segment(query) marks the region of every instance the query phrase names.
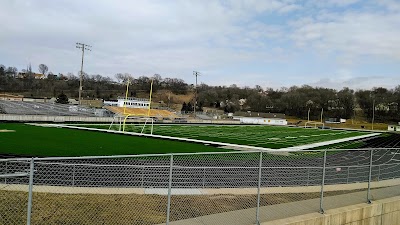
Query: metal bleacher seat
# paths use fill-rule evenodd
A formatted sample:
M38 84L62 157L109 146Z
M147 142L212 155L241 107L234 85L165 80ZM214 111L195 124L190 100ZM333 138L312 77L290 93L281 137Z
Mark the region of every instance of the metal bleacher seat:
M8 101L0 100L0 104L4 112L8 114L27 115L38 115L61 116L95 116L95 110L87 107L67 105L54 103L33 102L13 101Z

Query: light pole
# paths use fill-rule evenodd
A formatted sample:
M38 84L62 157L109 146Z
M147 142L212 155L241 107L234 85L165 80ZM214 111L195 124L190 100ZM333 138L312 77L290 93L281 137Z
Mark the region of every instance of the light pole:
M81 66L80 77L79 94L79 105L81 105L82 86L83 74L84 55L85 50L91 51L92 46L82 43L77 42L76 44L76 48L81 49L82 49L82 57Z
M197 77L200 76L200 73L196 71L193 71L193 74L196 78L195 91L195 95L194 110L194 118L196 118L196 114L197 98Z

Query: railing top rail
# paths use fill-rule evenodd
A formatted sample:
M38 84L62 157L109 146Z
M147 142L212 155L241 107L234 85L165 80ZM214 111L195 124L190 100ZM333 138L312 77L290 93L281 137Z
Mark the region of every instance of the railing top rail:
M282 153L290 153L313 152L322 152L326 151L329 152L333 151L337 152L352 151L359 151L382 150L400 150L400 148L363 148L361 149L334 149L312 150L263 150L233 151L235 150L224 152L207 152L185 153L180 153L158 154L152 154L130 155L122 155L100 156L85 156L63 157L33 157L35 161L40 161L63 160L72 160L95 159L104 159L127 158L133 158L154 157L164 157L173 155L176 156L204 155L218 155L241 154L247 154L264 152L265 153L273 153L277 154ZM0 159L0 162L9 161L27 161L33 159L26 157L19 158L6 158Z

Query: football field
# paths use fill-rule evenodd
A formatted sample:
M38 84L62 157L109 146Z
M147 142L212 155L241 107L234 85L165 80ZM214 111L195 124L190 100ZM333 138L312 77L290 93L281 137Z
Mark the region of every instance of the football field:
M237 125L154 125L153 134L165 136L217 142L258 147L276 149L297 146L334 140L365 135L371 132L339 130L327 130L297 127L271 126ZM125 131L140 133L143 127L142 125L135 124L137 125L126 125ZM87 127L105 129L109 129L109 125L81 125ZM150 126L146 126L143 133L150 134ZM119 125L113 125L110 129L119 130Z
M153 154L207 152L232 151L228 149L224 149L217 146L187 141L148 137L102 132L102 130L108 130L109 124L98 124L72 125L82 127L100 128L100 131L92 131L52 127L44 127L25 124L6 124L0 124L0 130L5 131L0 133L0 155L27 156L82 156L115 155ZM250 126L237 125L233 126L211 125L155 125L153 131L155 135L206 141L264 148L276 149L322 142L365 135L370 132L335 130L308 129L296 127ZM143 127L138 125L127 125L125 132L140 132ZM150 127L145 127L145 133L150 133ZM112 129L119 130L118 126L114 125Z

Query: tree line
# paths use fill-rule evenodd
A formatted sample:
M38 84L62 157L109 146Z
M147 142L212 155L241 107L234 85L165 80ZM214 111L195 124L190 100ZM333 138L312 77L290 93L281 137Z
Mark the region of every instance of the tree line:
M32 68L29 64L27 68L20 71L15 67L6 67L0 63L0 92L6 92L20 94L29 97L53 97L57 96L62 92L72 98L78 98L78 94L80 79L79 73L76 75L70 72L66 74L54 74L48 71L48 67L44 64L38 65L38 71L44 76L38 79L37 74L33 72ZM144 92L148 93L150 90L150 83L153 82L153 92L163 89L168 90L175 94L186 94L192 87L181 79L175 78L163 78L157 74L150 77L146 76L141 76L135 77L128 73L118 73L114 75L114 79L98 74L90 75L84 72L83 75L83 98L99 98L107 100L115 99L119 96L125 96L126 84L129 79L130 83L130 96L135 97L138 92Z
M226 112L245 111L282 113L300 118L306 119L309 111L311 119L318 119L322 108L324 112L324 117L344 118L348 119L352 118L357 114L369 120L374 116L376 121L395 122L399 121L400 85L393 89L388 89L381 87L377 87L370 90L355 90L345 87L340 90L320 87L312 87L307 85L276 89L258 86L252 87L239 87L234 84L230 86L212 86L202 83L197 88L197 104L193 98L182 107L183 111L192 112L195 104L197 111L202 111L202 107L210 107L223 110ZM129 96L136 97L138 92L149 93L151 81L153 83L153 91L166 90L179 95L193 94L196 88L181 79L175 78L163 78L158 74L151 76L134 76L128 73L118 73L112 78L98 74L90 75L83 73L83 98L98 98L109 100L115 99L119 96L124 96L128 79L131 90ZM0 64L0 92L20 94L30 97L54 97L64 92L69 98L78 98L79 76L72 73L54 75L45 64L38 65L38 70L44 75L46 79L35 79L30 65L22 71L23 77L18 76L19 72L16 67L7 67ZM183 104L183 102L173 102L171 103Z
M371 121L373 115L376 121L387 122L396 122L400 121L400 112L398 107L400 103L400 85L393 89L388 89L381 87L377 87L370 90L355 90L345 87L340 90L320 87L312 87L307 85L276 89L270 88L264 89L258 85L254 88L246 87L242 88L234 85L228 87L222 86L209 86L205 84L201 84L198 88L199 97L198 102L198 106L206 106L224 109L225 112L246 111L282 113L300 118L307 119L309 111L310 113L310 118L315 120L320 118L322 109L325 117L352 119L357 115Z

